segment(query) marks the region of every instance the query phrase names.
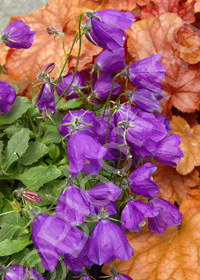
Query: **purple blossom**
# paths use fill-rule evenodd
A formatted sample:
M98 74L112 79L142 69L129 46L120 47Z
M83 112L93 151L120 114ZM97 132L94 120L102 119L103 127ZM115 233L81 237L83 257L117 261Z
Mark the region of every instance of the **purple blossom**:
M76 131L71 135L67 145L67 151L69 163L69 170L71 174L72 178L73 178L78 175L79 171L85 174L97 174L100 170L104 162L104 160L108 159L112 159L112 157L106 148L105 148L98 142L89 135L86 134L78 131Z
M4 81L0 81L0 113L3 114L7 114L10 110L16 98L16 93L13 87L8 84L8 83Z
M152 217L148 219L149 221L149 228L151 232L161 234L166 230L167 226L180 225L182 220L182 215L178 208L169 202L165 200L159 198L155 198L149 201L149 206L157 211L159 211L159 213L156 217Z
M34 269L28 269L27 271L26 267L19 265L13 265L8 267L7 266L6 271L7 271L3 279L6 280L20 280L18 279L26 280L33 279L42 280L46 280Z
M116 280L132 280L132 278L122 273L118 273L120 272L116 270L112 267L110 269L110 274L111 278L109 279Z
M154 92L160 92L160 83L165 75L166 71L164 67L159 61L161 58L161 54L155 54L157 55L152 55L136 62L132 64L129 68L129 75L130 79L134 86L145 88Z
M150 163L145 163L145 164L138 168L133 172L130 174L129 179L130 183L129 185L132 191L137 194L146 197L154 197L159 191L159 189L157 185L151 180L151 176L157 168L156 167L156 166Z
M96 212L99 213L100 212L102 207L104 207L107 211L109 215L113 215L116 214L116 208L114 202L115 201L118 199L122 191L118 186L111 182L106 182L108 183L103 183L95 186L87 190L87 195L88 194L94 207L95 207Z
M113 51L105 50L97 56L95 60L96 64L95 65L95 69L100 70L100 72L112 73L119 72L124 66L124 56L125 58L124 48L120 48L116 49L111 50Z
M180 158L184 156L183 152L182 151L178 146L181 142L181 137L175 134L169 134L163 139L159 142L157 144L155 154L153 155L155 160L162 163L163 164L171 166L176 166L176 164L180 159Z
M113 260L117 258L123 260L128 260L133 254L132 248L129 244L125 235L121 229L114 223L108 220L108 216L100 220L99 221L93 230L90 237L89 246L88 256L91 261L96 264L101 265L105 263L109 263L113 261Z
M113 79L113 75L108 73L102 73L99 77L95 82L93 87L93 91L95 96L100 99L107 99L109 95L112 85ZM115 96L118 94L120 87L120 85L116 82L114 82L113 90L112 91L111 96Z
M124 46L125 36L124 30L130 26L136 20L131 13L127 12L122 12L110 9L106 9L108 10L104 10L97 12L87 12L87 17L88 19L85 24L83 28L85 34L88 40L94 44L96 44L101 47L110 50L117 49Z
M94 215L95 215L95 211L91 201L90 200L89 196L82 190L77 187L71 186L70 186L66 188L68 189L64 189L61 193L56 206L55 213L57 216L65 220L66 220L72 224L77 225L81 224L90 213Z
M81 88L82 86L83 88L83 80L81 74L78 72L76 72L75 77L73 81L71 86L69 88L65 93L63 97L64 97L68 100L75 98L78 98L80 94ZM73 77L73 73L71 73L67 75L60 79L56 88L56 91L59 96L65 91L71 82Z
M35 107L39 107L38 108L41 114L44 110L46 110L50 112L50 113L55 114L55 99L54 94L53 87L51 83L44 83L39 93L37 100L35 104Z
M81 109L81 110L70 111L66 113L65 117L64 117L59 126L59 133L68 140L70 134L76 131L80 131L90 135L93 136L95 132L98 125L98 121L96 117L92 111L86 111Z
M79 254L88 238L84 233L66 221L56 216L51 216L43 214L34 219L31 233L34 247L35 247L41 259L42 266L47 270L52 272L55 268L58 262L59 256L65 254L73 254L74 257Z
M124 208L121 215L121 221L122 225L121 226L123 230L128 229L131 231L133 231L138 232L144 225L144 221L145 217L155 217L158 215L158 211L155 209L153 209L144 203L140 201L136 201L132 200L131 202L130 200Z
M24 48L25 49L30 48L33 42L33 39L35 35L35 31L31 31L29 26L28 26L21 20L16 20L12 22L4 29L4 32L1 38L0 38L8 47L18 49Z

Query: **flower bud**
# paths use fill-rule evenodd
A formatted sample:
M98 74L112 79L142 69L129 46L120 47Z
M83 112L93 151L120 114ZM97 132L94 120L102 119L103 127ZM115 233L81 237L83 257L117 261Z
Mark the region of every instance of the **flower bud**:
M41 201L41 197L36 193L31 191L27 191L22 188L23 189L20 189L16 190L16 193L17 197L21 197L19 198L23 197L24 199L33 203L40 203Z

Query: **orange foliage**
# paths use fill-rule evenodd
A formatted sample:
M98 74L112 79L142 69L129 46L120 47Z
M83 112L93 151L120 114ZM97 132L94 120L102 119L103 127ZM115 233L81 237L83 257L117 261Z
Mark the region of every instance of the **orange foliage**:
M121 271L119 272L126 274L136 280L200 280L200 269L199 265L200 259L199 249L200 251L200 207L190 208L184 213L181 226L169 227L162 235L151 233L146 227L138 233L128 233L127 236L128 240L132 247L134 252L134 256L130 258L130 260L126 262L117 259L113 263L114 268ZM105 266L103 271L107 272L107 267Z
M161 61L167 71L165 77L162 82L165 97L169 97L166 100L167 109L170 109L169 105L173 105L179 110L183 112L193 112L199 108L200 98L200 73L198 65L189 65L181 59L179 57L180 50L179 52L180 45L177 43L176 38L177 31L182 27L183 23L181 19L175 14L168 13L134 23L127 31L129 37L127 45L128 47L128 52L130 61L137 61L150 55L158 53L162 54L162 58ZM171 103L169 102L169 98L171 98Z
M184 155L177 164L177 168L176 169L180 174L185 175L190 173L195 167L200 165L200 125L195 125L194 127L190 127L186 120L182 118L179 116L173 116L171 123L172 128L174 133L178 134L182 139L181 143L179 146L182 150Z

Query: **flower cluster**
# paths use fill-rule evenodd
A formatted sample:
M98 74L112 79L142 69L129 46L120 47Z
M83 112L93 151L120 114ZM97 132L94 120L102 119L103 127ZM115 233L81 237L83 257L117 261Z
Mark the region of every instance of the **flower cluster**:
M89 277L84 267L95 265L109 264L117 258L121 260L127 260L134 254L125 234L125 230L137 232L144 227L147 219L149 230L155 233L162 234L168 226L179 225L182 217L177 207L166 201L157 197L159 189L151 176L157 168L152 162L156 161L174 167L183 154L179 146L181 139L178 135L171 133L171 127L168 119L164 116L157 113L159 102L163 97L161 83L166 71L160 61L162 55L156 54L145 58L130 65L125 61L125 30L133 24L135 19L131 13L108 9L97 12L88 11L86 20L79 35L79 41L84 34L90 42L104 49L95 59L93 65L82 71L76 69L64 76L60 75L55 82L49 75L54 68L54 63L48 63L37 77L43 84L33 108L32 112L45 113L54 122L53 118L57 111L56 105L63 101L64 105L74 101L81 100L81 108L73 110L68 110L57 128L64 147L66 142L67 157L59 161L67 163L69 174L65 186L60 195L53 213L45 214L35 208L30 211L30 215L33 220L31 234L34 246L40 256L42 265L47 270L53 273L58 263L59 259L63 254L66 267L75 274L80 273L80 279ZM27 48L32 44L34 33L20 21L15 21L6 28L1 38L7 46L18 48ZM0 82L0 109L2 114L7 114L15 100L16 94L13 88L5 82ZM30 191L26 191L22 188L16 192L18 197L34 203L41 203L41 197ZM111 279L130 279L126 276L111 269ZM18 270L18 266L15 269L5 273L5 279L9 279L10 275ZM80 179L88 179L87 187L82 187ZM28 279L23 268L21 278ZM92 223L92 227L87 226L88 221ZM37 133L38 138L44 131ZM34 272L30 270L31 277ZM14 37L15 27L17 31ZM38 279L44 279L38 275ZM22 36L23 31L26 35ZM53 160L57 157L52 156Z

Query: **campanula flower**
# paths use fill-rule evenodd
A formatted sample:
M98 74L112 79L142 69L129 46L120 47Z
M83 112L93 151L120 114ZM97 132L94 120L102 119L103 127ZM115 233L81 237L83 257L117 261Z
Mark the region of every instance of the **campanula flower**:
M149 228L151 232L161 234L166 230L167 226L180 225L182 220L182 215L178 208L169 202L163 199L157 198L153 198L155 199L150 200L148 204L152 209L154 209L160 213L155 217L148 218L149 224Z
M23 48L25 49L30 48L33 42L34 37L36 33L34 32L36 31L31 31L29 26L28 26L21 20L16 20L12 22L4 29L4 32L0 39L5 43L5 45L11 48L19 49Z
M16 94L15 89L6 82L4 81L0 81L0 113L3 114L7 114L10 110L16 98Z
M38 108L41 114L44 110L46 110L50 112L50 113L55 114L55 99L54 94L53 87L51 83L44 83L39 93L37 100L35 104L35 107L39 107Z
M109 279L116 280L133 280L132 278L122 273L121 273L113 268L112 266L110 269L110 274L111 278Z
M23 266L19 265L12 265L6 268L6 273L4 275L3 279L6 280L20 280L18 279L27 280L35 279L40 280L45 280L35 269L31 268L27 270L27 268Z

